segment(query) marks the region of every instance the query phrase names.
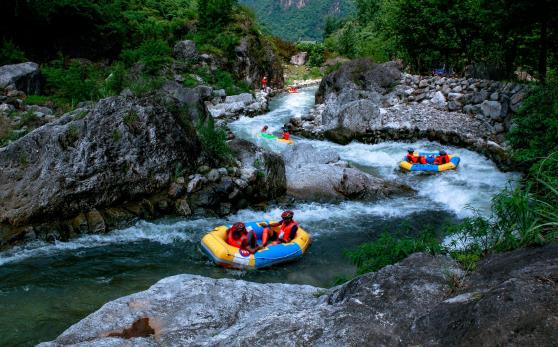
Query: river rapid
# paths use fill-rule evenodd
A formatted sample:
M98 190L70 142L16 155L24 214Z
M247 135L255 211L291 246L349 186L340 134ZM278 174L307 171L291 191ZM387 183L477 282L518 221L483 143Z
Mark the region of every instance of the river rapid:
M352 143L344 146L324 141L301 139L294 137L295 141L309 142L318 147L335 149L342 159L363 170L380 176L405 182L420 192L414 197L388 199L375 202L346 202L335 204L291 201L282 205L271 205L264 210L246 209L226 218L200 217L164 219L153 222L139 221L131 227L102 235L86 235L70 241L51 244L36 241L0 253L0 346L31 345L54 338L71 325L97 309L104 303L122 296L146 289L155 282L167 276L183 273L197 274L218 278L228 277L260 282L277 282L307 284L324 287L333 285L335 281L352 276L355 270L343 252L376 237L384 231L420 230L424 226L456 221L476 213L489 215L490 198L518 177L514 174L500 172L492 162L471 151L444 146L451 153L458 153L462 160L459 170L435 175L414 175L401 173L397 170L398 162L409 146L424 150L437 150L442 148L439 144L425 141L414 143L387 142L375 145ZM285 207L295 211L295 218L313 235L313 244L308 253L298 262L261 271L235 271L216 267L200 252L199 243L201 236L215 226L242 220L276 219ZM230 125L231 130L238 136L279 153L288 145L258 137L259 129L266 124L276 132L291 116L307 113L314 103L315 87L303 89L297 94L285 94L275 97L271 102L271 112L255 118L242 118Z

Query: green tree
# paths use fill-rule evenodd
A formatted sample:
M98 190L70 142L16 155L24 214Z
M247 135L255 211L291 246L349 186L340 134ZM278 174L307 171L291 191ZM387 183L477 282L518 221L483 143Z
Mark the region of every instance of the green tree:
M236 4L237 6L237 0L198 0L198 14L200 26L204 28L217 28L222 26L226 24L230 21L233 9Z

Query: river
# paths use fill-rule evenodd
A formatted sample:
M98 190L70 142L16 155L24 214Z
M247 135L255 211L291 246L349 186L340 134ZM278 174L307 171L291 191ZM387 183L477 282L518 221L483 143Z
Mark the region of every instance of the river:
M444 146L450 152L459 153L462 160L459 170L436 175L420 175L402 174L397 169L398 160L409 146L425 150L436 150L441 148L439 144L423 141L412 144L393 142L370 145L355 143L343 146L324 141L318 141L294 138L295 141L307 141L318 147L334 148L343 159L365 171L407 183L420 192L414 197L388 199L372 203L358 202L345 202L340 204L292 202L285 206L271 205L264 210L246 209L226 218L168 218L152 222L140 221L128 228L101 235L86 235L70 241L51 244L36 241L0 253L0 346L31 345L54 338L71 325L109 301L128 294L146 289L155 282L170 275L188 273L220 278L227 277L262 282L279 282L331 286L336 280L353 276L355 268L344 255L344 251L366 241L372 240L383 231L419 230L423 226L451 222L478 213L488 216L491 197L516 178L514 174L500 172L492 162L471 151ZM215 226L240 220L257 220L277 218L285 207L295 211L295 218L313 235L313 244L308 253L298 262L266 270L248 272L222 269L215 266L200 252L199 242L203 234ZM288 145L263 139L257 136L259 130L265 123L273 130L278 130L293 115L306 113L312 107L316 88L306 88L295 94L286 94L275 97L271 102L269 113L255 118L241 118L229 126L236 135L278 152Z

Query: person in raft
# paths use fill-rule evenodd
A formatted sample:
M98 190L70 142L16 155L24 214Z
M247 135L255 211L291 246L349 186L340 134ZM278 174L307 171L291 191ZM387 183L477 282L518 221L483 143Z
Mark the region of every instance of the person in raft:
M257 244L257 238L255 233L253 230L247 231L245 224L241 222L237 222L232 225L227 231L227 243L232 246L239 248L241 251L248 252L251 254L255 253L259 248Z
M264 76L262 79L261 83L262 87L262 90L266 90L267 88L267 76Z
M408 152L405 158L406 161L413 164L427 164L426 159L424 156L418 155L420 156L415 156L414 153L414 149L412 148L410 148L406 151Z
M265 126L261 129L261 133L267 133L268 127L267 125L263 125Z
M443 150L439 151L439 154L434 161L435 166L436 165L440 165L445 164L450 162L450 158L448 154Z
M290 139L290 135L287 128L285 127L284 126L282 133L282 139L284 140L288 140Z
M260 248L264 247L268 245L274 245L280 243L288 243L292 241L296 236L298 228L298 223L293 220L294 215L294 211L285 211L281 214L282 222L266 224L264 223L259 225L264 227L264 231L262 235L262 243ZM274 228L278 227L280 228L278 230L274 230Z

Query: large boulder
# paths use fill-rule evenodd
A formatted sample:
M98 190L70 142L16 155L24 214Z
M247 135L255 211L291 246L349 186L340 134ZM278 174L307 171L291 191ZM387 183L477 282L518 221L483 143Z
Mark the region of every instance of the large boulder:
M38 345L42 347L81 346L154 346L158 345L173 346L240 346L244 345L273 346L281 345L326 346L555 346L558 339L558 297L555 292L558 275L558 246L554 244L539 248L523 249L491 257L479 264L477 271L468 277L450 257L416 253L397 264L386 267L377 272L365 274L346 283L328 290L301 285L249 283L241 280L215 279L191 275L178 275L161 280L146 291L124 297L111 302L69 328L53 341Z
M176 59L184 61L188 63L196 63L199 59L199 54L197 50L195 42L188 40L184 40L175 44L173 51L173 55Z
M22 91L29 95L34 94L39 94L41 90L41 76L38 64L31 62L9 65L0 66L0 88L11 88Z
M399 81L401 76L400 67L399 63L395 62L389 62L381 64L376 64L369 60L365 59L357 59L344 64L336 71L323 78L316 95L316 103L323 103L327 95L331 93L340 93L350 89L358 89L366 91L370 91L382 94L386 92L391 86Z
M284 83L283 68L279 57L277 56L271 43L259 37L248 35L240 39L239 45L235 47L236 58L232 63L234 71L238 78L245 80L248 84L255 88L261 88L260 82L263 77L267 76L268 82L268 86L277 88L282 87Z
M308 53L306 52L301 52L291 57L290 63L294 65L302 66L303 65L308 61Z
M19 140L0 150L0 207L0 223L19 225L67 217L96 207L109 206L119 202L159 191L167 186L177 167L192 168L200 152L200 146L189 116L177 111L180 107L172 107L168 98L153 95L146 97L113 97L102 100L90 108L78 109L32 132Z
M239 139L235 139L228 143L235 157L241 162L241 179L245 181L251 185L253 193L253 199L261 201L276 198L282 195L286 192L286 182L285 165L282 157L275 153L263 149L247 141Z
M411 193L412 189L404 185L379 178L350 167L345 162L340 162L338 154L331 150L317 149L310 144L304 143L293 145L282 153L286 165L287 193L297 198L306 200L339 201L347 199L366 200L372 200L398 194Z

